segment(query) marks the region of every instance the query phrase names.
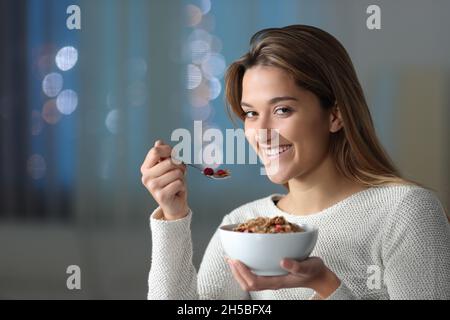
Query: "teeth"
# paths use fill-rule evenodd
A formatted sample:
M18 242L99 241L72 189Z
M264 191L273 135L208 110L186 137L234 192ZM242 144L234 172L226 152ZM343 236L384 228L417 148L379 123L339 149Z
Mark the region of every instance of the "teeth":
M283 146L272 148L270 148L264 149L264 153L265 152L267 156L275 156L291 148L291 145L283 145Z

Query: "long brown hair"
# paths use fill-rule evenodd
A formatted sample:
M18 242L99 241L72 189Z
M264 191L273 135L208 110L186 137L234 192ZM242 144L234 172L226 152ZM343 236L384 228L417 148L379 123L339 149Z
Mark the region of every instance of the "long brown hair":
M229 110L242 119L244 114L241 105L243 76L246 70L257 65L278 67L289 73L293 78L297 85L314 93L320 100L322 107L328 110L335 106L339 107L343 122L343 128L337 132L331 134L330 152L340 173L346 177L360 184L367 186L374 186L386 184L410 184L421 185L413 181L402 177L382 147L377 137L366 100L349 55L337 39L323 30L308 25L293 25L281 28L271 28L262 30L253 35L251 39L249 52L230 65L225 76L225 97L228 103Z

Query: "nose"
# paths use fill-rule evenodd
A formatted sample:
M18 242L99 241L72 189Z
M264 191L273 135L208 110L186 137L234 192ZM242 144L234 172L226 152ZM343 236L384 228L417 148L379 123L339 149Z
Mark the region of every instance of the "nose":
M258 144L263 145L270 145L275 143L276 144L279 140L279 130L277 129L272 128L268 129L264 128L263 128L256 130L256 132L255 139Z
M254 141L258 145L267 146L271 145L278 144L279 138L279 130L274 128L270 118L271 117L261 114L256 121L251 122L250 126L246 130L246 135L249 141Z

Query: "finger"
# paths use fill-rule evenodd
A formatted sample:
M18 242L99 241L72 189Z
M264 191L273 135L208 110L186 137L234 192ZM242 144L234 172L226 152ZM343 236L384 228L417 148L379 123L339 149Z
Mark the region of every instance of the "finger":
M283 259L281 262L281 266L289 272L296 275L306 275L312 272L316 269L318 268L318 263L320 263L319 258L314 257L310 257L302 261L297 261L293 259Z
M186 191L184 183L180 180L178 179L170 183L162 189L161 188L161 193L165 195L165 197L169 198L174 196L179 193L185 192Z
M240 261L236 261L236 266L241 276L252 289L252 291L261 290L265 290L270 289L275 290L285 286L286 281L288 276L260 276L256 275L246 266Z
M250 289L246 282L242 277L239 272L233 264L232 260L230 259L227 260L227 261L230 267L231 273L232 271L233 276L240 286L244 291L250 291Z
M237 260L232 260L233 265L239 273L241 277L245 282L251 291L253 291L258 290L257 285L258 284L257 280L257 276L251 272L251 270L241 262Z
M162 140L159 140L155 141L154 147L161 146L159 145L164 145L164 141Z
M176 168L172 170L171 170L164 174L153 179L154 180L150 183L153 185L149 186L150 189L162 189L169 185L171 183L177 180L182 180L180 181L184 182L184 175L183 171L177 168ZM149 179L147 175L146 180L148 181L144 181L145 186L150 178Z
M171 147L168 145L159 145L150 149L146 156L146 157L141 167L141 171L152 167L156 164L162 160L162 158L166 158L170 156L171 152Z
M185 166L181 165L177 165L172 162L170 158L168 158L148 169L144 169L141 173L149 178L158 178L163 175L172 170L176 169L181 170L184 174L186 170Z

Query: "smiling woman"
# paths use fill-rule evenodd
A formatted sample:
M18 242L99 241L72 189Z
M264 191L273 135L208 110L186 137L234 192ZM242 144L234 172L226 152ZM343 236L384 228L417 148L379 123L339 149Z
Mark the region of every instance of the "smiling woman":
M321 153L328 153L328 150L319 150L320 145L329 148L329 154L341 174L354 182L367 186L381 185L387 183L406 183L385 153L376 136L369 110L350 58L340 43L332 36L311 26L293 26L280 29L268 29L260 31L252 37L250 51L240 59L232 64L228 70L226 81L226 95L232 111L245 122L246 127L254 127L253 121L248 125L248 114L244 108L254 98L261 107L267 101L268 106L277 107L277 100L270 97L279 94L292 93L295 99L289 99L293 106L303 107L296 114L298 119L283 122L283 126L289 122L300 132L293 132L294 136L301 137L308 145L304 147L303 157ZM283 111L283 117L294 110L276 108L276 113ZM328 139L317 144L316 139Z
M148 299L194 299L198 298L225 299L450 299L450 228L441 204L432 192L401 176L378 141L367 104L351 61L345 49L333 36L317 28L303 25L261 30L252 37L249 52L229 66L226 76L226 97L232 111L243 120L247 139L262 159L272 182L287 185L289 192L285 195L274 194L239 207L224 217L222 225L239 224L253 218L281 216L293 224L313 226L319 230L317 242L309 258L299 261L285 257L278 262L288 274L280 276L263 276L254 274L243 262L227 259L217 231L209 243L198 274L192 263L192 243L190 227L192 212L187 202L187 190L182 169L163 159L171 154L171 147L158 141L150 151L141 168L144 184L160 206L151 216L153 246ZM380 270L379 288L368 286L368 276L373 269ZM260 135L261 130L271 134Z

